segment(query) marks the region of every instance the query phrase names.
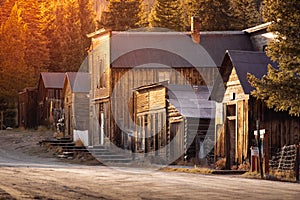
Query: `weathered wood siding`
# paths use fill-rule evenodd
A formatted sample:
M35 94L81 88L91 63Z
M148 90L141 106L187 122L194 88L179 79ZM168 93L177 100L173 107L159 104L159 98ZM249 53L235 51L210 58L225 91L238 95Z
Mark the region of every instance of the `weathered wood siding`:
M19 102L18 111L19 123L18 121L19 126L23 126L25 128L33 128L37 126L37 88L25 88L24 91L20 92L19 95Z
M65 128L65 134L68 136L72 136L73 130L74 129L73 124L73 111L72 107L73 101L73 97L71 89L69 82L70 81L66 81L64 87L64 110Z
M166 87L157 85L149 88L140 89L134 93L135 102L134 111L135 131L136 129L135 136L136 139L135 144L135 152L142 152L146 153L146 156L152 155L159 156L164 159L166 158L166 150L167 138L166 103Z
M113 130L117 130L117 125L113 120L121 120L127 130L134 126L132 118L133 108L133 94L132 90L141 86L168 80L170 84L185 85L185 84L196 85L204 85L206 84L202 77L205 76L207 84L211 84L214 80L215 76L215 73L218 73L218 70L214 68L202 68L198 69L194 68L180 68L176 69L160 68L136 68L132 69L124 68L113 68L111 72L112 83L111 84L112 91L111 100L113 110L112 111L112 117L117 117L111 120L112 124L111 125ZM118 133L112 133L115 134L120 134Z
M235 70L233 67L226 86L226 89L223 101L223 113L220 113L225 116L224 124L217 124L215 152L216 156L227 157L228 167L230 167L235 163L241 163L250 156L249 146L255 145L254 130L256 130L256 120L259 120L260 124L260 129L265 129L269 139L269 151L271 154L284 145L295 144L300 141L300 118L291 116L286 112L276 112L271 109L268 109L265 104L251 96L245 94L243 90ZM234 99L231 99L232 93L236 93Z
M274 152L285 145L289 145L296 144L300 142L300 117L291 116L286 112L277 112L271 109L268 109L265 104L260 101L256 100L255 98L251 97L249 103L249 127L250 141L250 145L253 145L254 141L254 130L256 130L256 120L260 120L260 129L265 129L268 135L269 139L269 152L271 153L271 157L274 153Z
M73 115L75 119L74 122L74 129L79 130L88 130L89 122L89 100L86 93L73 93L73 105L74 113Z
M226 84L226 88L223 100L224 108L223 106L223 111L225 115L225 121L223 125L218 125L217 131L215 151L216 155L221 157L225 156L227 159L228 165L232 166L235 163L242 163L247 156L249 151L248 137L248 103L249 95L245 94L242 87L237 74L235 68L232 68L229 77Z

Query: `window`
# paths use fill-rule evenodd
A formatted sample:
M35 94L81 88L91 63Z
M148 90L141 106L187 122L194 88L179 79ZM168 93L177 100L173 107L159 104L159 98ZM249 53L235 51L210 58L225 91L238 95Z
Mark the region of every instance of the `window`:
M105 88L107 84L106 82L107 80L106 68L105 67L104 60L102 57L101 59L99 55L97 58L97 62L99 67L99 76L96 78L98 78L97 81L98 81L97 88Z

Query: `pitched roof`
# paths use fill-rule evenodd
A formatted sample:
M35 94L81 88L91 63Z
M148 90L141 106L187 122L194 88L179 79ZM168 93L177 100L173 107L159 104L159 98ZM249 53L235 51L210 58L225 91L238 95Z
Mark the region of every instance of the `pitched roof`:
M200 43L207 51L216 64L217 66L221 66L224 56L225 52L228 50L235 50L252 51L253 47L249 36L243 32L241 31L220 31L218 32L201 32L200 35Z
M252 74L256 77L260 79L263 76L267 74L267 68L268 64L271 64L274 68L278 65L273 62L270 59L266 54L265 52L243 51L236 51L230 50L232 51L227 51L224 60L225 61L227 56L228 60L229 59L236 71L241 84L246 95L247 94L248 94L254 89L250 84L247 79L247 73L251 73ZM222 67L229 67L227 66L223 66L223 64L222 63Z
M62 89L64 84L65 73L49 72L41 72L40 77L41 81L44 83L44 87L47 88L53 88Z
M215 114L215 104L213 101L209 101L210 91L208 90L210 89L205 86L198 86L197 90L195 92L195 89L190 85L168 85L168 90L169 102L184 116L190 118L195 118L210 119L214 118Z
M84 72L67 72L65 78L68 79L71 86L71 88L72 92L77 93L89 93L90 88L89 79L89 74Z
M142 65L145 67L152 66L163 67L161 66L178 67L210 67L221 66L223 57L226 50L252 50L253 48L249 36L241 31L217 31L213 32L200 32L200 45L193 42L189 33L175 32L113 32L111 39L111 59L112 67L133 67ZM153 65L153 63L157 63L162 65Z
M199 67L197 66L206 67L214 67L216 66L214 62L210 57L205 49L200 45L193 42L191 38L187 34L180 32L113 32L111 39L111 43L110 47L112 67L118 68L119 67L130 67L130 68L142 65L151 67L164 65L170 67L188 67L192 66Z

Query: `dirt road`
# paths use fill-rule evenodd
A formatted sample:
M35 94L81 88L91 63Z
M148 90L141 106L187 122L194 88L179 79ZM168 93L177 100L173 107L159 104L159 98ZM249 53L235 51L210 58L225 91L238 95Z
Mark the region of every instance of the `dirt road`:
M200 175L181 173L164 172L154 171L150 169L124 168L112 168L101 166L87 166L62 162L52 157L42 150L36 143L44 135L51 135L51 133L33 132L0 131L0 199L233 199L299 199L300 195L300 184L267 181L247 179L233 176L207 175Z

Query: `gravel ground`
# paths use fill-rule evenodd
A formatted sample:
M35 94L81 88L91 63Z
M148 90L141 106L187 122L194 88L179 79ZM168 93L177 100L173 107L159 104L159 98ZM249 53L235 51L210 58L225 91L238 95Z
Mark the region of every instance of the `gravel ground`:
M300 195L300 185L295 183L289 183L249 179L240 178L240 176L224 175L205 175L182 173L155 171L151 169L127 168L114 168L102 166L90 166L68 163L53 157L52 153L43 148L38 145L38 141L52 136L52 132L47 130L31 131L11 130L9 131L0 131L0 199L144 199L227 199L294 199L299 199Z

